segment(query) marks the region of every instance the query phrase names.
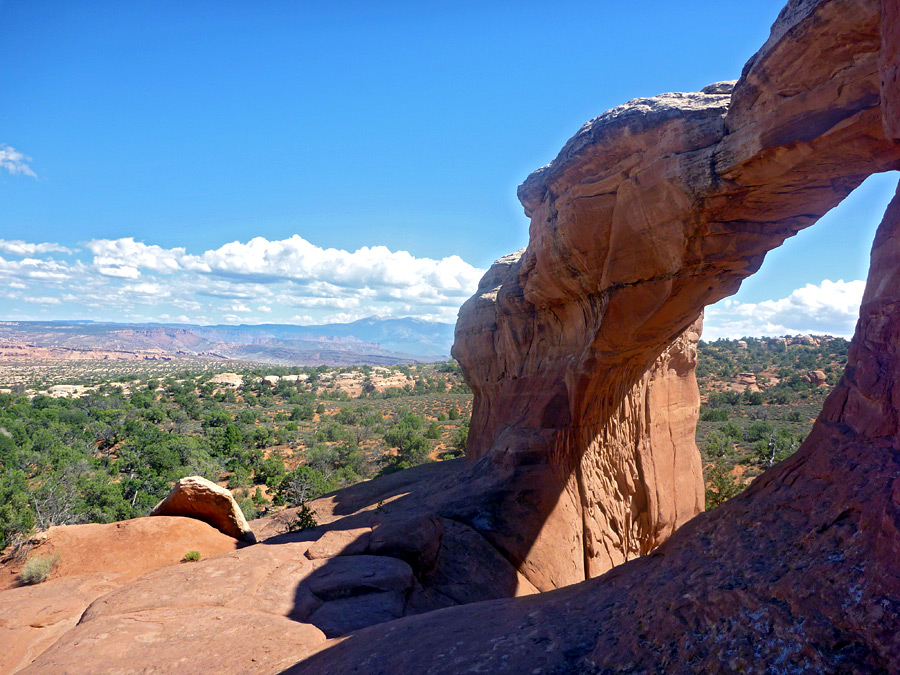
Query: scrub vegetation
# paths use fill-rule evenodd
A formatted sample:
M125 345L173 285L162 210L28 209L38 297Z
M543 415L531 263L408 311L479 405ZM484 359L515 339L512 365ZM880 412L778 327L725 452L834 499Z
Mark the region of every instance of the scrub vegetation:
M243 364L230 381L211 371L171 372L157 378L157 370L131 380L103 385L70 398L21 390L0 394L0 548L22 541L31 531L61 524L114 521L145 515L167 494L176 479L199 474L231 489L248 519L300 504L346 485L422 463L463 455L473 400L456 363L383 367L276 367ZM764 339L701 341L697 373L702 402L697 434L707 485L707 508L712 508L742 490L754 476L797 450L846 363L848 341L841 339ZM298 529L312 526L308 521L294 523Z

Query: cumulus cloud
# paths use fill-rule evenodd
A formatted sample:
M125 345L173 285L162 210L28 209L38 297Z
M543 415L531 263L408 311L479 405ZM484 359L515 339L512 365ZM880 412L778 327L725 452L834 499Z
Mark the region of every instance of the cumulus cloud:
M22 257L57 252L67 254L72 254L71 249L55 243L31 243L18 240L8 240L0 239L0 251Z
M21 174L36 178L38 177L28 164L32 158L18 151L14 148L6 145L0 144L0 171L5 170L12 175Z
M91 240L78 250L52 243L35 243L0 239L0 272L0 283L12 292L27 289L35 304L49 306L36 298L62 298L62 307L78 306L96 320L117 320L137 316L178 316L179 321L201 323L269 321L303 323L327 323L351 321L373 315L412 316L428 320L454 321L459 305L474 292L483 272L454 255L442 259L418 258L405 251L394 251L382 246L368 246L352 251L318 247L297 235L277 242L260 237L193 254L180 247L168 248L130 238ZM68 254L72 259L53 259L55 254Z
M86 245L94 256L93 262L97 270L103 275L136 278L142 269L163 273L171 273L181 270L253 282L269 283L287 281L303 285L326 284L339 289L383 289L394 297L433 297L437 299L464 299L473 292L483 271L474 267L455 255L438 260L416 257L405 251L393 251L383 246L364 247L352 252L338 249L318 247L296 234L288 239L273 241L258 236L245 243L232 242L198 255L187 254L184 248L167 249L126 238L111 240L92 240Z
M52 281L62 281L70 278L72 274L72 269L69 265L49 259L41 259L28 257L21 260L7 260L0 256L0 277L16 277L35 280Z
M106 276L136 279L140 276L140 268L163 273L170 273L181 269L180 260L186 257L184 248L167 249L154 245L148 245L129 237L112 240L92 240L85 245L93 255L93 263L98 272Z
M858 316L859 307L865 287L865 281L824 280L821 284L809 284L792 292L785 298L754 303L743 303L729 298L707 308L704 324L704 339L735 338L750 336L797 334L826 334L848 337L852 336Z

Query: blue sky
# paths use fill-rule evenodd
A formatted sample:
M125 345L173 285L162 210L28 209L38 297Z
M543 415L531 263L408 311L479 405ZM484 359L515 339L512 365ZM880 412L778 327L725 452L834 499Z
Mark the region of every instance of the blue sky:
M234 323L343 321L375 314L451 320L490 261L527 243L527 224L514 189L530 171L548 162L583 122L633 97L700 88L710 82L737 77L743 64L763 42L783 2L534 2L378 3L356 2L56 2L0 0L0 92L0 314L0 318ZM706 336L793 330L849 333L874 228L897 180L876 176L829 218L790 242L782 264L768 264L730 303L711 309Z

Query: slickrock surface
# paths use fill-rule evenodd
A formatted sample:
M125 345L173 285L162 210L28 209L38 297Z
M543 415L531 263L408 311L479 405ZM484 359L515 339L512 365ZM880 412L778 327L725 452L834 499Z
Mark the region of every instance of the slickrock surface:
M41 535L38 545L30 552L34 556L60 555L48 581L35 586L15 587L23 563L6 563L0 569L0 672L9 673L25 666L76 624L89 604L97 598L123 586L143 574L161 568L178 565L187 551L196 550L206 557L234 550L243 544L198 520L176 517L161 517L152 519L145 518L109 524L93 524L53 527Z
M241 510L230 491L200 476L191 476L180 479L173 488L169 495L152 510L150 516L181 516L198 519L211 525L225 534L251 544L256 543L256 538L249 526Z
M872 672L900 664L900 421L900 202L894 200L876 238L867 288L846 372L800 451L715 512L700 515L704 488L693 438L699 403L694 371L703 307L734 292L771 249L819 218L873 172L900 168L897 73L899 0L791 0L737 82L718 82L699 92L633 100L585 124L554 161L528 178L518 192L531 221L529 246L494 264L460 314L454 351L476 396L467 459L422 466L340 491L313 503L320 526L307 532L278 534L278 522L257 528L264 543L189 565L153 571L94 600L79 622L33 663L33 672L190 669L191 654L202 671L220 649L232 671L274 672L293 659L302 673L623 672ZM255 625L242 644L232 624ZM71 593L98 594L102 580Z

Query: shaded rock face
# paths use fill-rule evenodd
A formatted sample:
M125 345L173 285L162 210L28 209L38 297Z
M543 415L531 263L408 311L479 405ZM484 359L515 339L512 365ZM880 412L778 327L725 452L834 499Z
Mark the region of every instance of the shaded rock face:
M229 491L200 476L193 476L180 479L167 497L151 511L150 516L182 516L202 520L227 535L251 544L256 543L256 537L248 525L241 509Z
M530 514L519 513L519 531L530 529L534 537L511 543L490 531L484 531L541 590L605 572L613 565L651 550L702 508L702 477L693 439L698 410L691 349L703 307L735 292L743 279L758 269L766 252L813 223L872 173L898 167L897 120L897 2L855 1L791 1L774 24L771 38L746 66L737 83L718 83L693 94L668 94L630 101L585 124L552 163L533 173L519 188L519 197L531 218L529 247L494 264L459 314L454 351L475 394L468 455L486 470L528 464L549 492Z

